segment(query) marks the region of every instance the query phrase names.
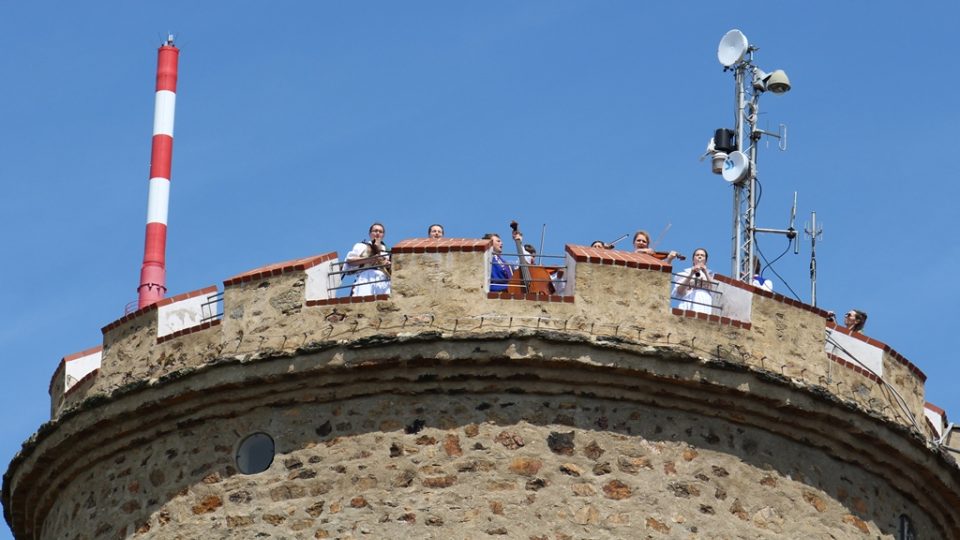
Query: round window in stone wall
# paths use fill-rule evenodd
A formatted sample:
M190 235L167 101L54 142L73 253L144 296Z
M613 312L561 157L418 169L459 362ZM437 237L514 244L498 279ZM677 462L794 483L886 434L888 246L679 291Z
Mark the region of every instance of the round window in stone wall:
M236 462L239 471L244 474L256 474L267 470L271 465L275 455L275 445L273 439L265 433L260 432L249 435L240 442L236 452Z

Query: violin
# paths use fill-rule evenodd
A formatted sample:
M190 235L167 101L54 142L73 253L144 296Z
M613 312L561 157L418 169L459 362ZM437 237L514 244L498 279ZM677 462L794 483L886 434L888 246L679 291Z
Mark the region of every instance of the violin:
M666 260L669 256L669 252L664 252L654 251L645 254L650 255L659 260ZM678 252L675 258L681 261L685 261L686 257Z
M511 220L510 227L515 234L514 238L520 261L519 272L514 273L507 285L507 290L513 292L523 292L549 295L555 291L551 282L551 272L543 266L531 265L528 260L519 237L518 223Z

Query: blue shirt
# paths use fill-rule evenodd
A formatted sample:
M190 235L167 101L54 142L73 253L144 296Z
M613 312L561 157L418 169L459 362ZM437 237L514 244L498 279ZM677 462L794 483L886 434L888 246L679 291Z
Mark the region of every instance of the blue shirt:
M492 259L490 292L503 291L507 289L507 284L512 276L513 271L510 265L498 254L494 254Z

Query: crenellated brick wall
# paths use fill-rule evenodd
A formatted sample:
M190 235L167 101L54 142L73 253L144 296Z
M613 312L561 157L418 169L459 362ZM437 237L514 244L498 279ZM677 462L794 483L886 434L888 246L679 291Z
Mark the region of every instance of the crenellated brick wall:
M667 345L768 370L824 388L884 416L907 425L915 425L913 418L923 418L923 373L889 346L866 336L851 336L873 348L891 376L865 369L852 359L826 352L826 330L848 336L847 332L826 320L826 312L785 297L717 275L718 282L750 300L747 308L738 296L734 317L681 311L670 307L671 266L648 255L567 245L565 271L568 283L563 295L541 295L489 292L489 240L447 238L402 240L393 249L393 292L390 296L336 298L334 294L308 293L310 281L327 284L338 254L330 253L268 265L231 277L224 282L223 321L213 320L151 340L149 335L158 334L156 308L215 291L212 287L173 297L126 316L104 328L104 365L88 392L101 392L214 360L218 354L251 355L289 351L311 344L357 338L384 331L470 332L532 328L611 336L657 345ZM888 389L893 388L910 406L908 415ZM202 353L181 355L182 361L170 360L178 352L200 348ZM86 396L75 393L67 404L76 404ZM202 330L202 338L185 336Z
M648 256L567 245L562 295L489 294L490 241L471 239L415 239L394 246L390 295L342 299L329 292L338 262L336 252L264 266L229 278L222 284L222 318L162 328L161 309L179 304L193 314L203 298L218 297L216 286L178 295L104 326L101 365L65 394L54 376L54 420L23 448L4 478L4 506L7 519L22 538L90 537L215 538L262 535L292 538L429 537L607 538L745 534L751 537L894 537L899 514L908 514L922 529L947 538L960 524L952 510L960 503L960 470L948 455L932 445L921 371L885 344L829 324L822 310L724 278L730 300L715 316L679 311L671 303L672 267ZM241 438L253 432L267 432L277 444L276 460L263 474L241 475L233 458ZM827 350L827 330L878 351L876 372Z

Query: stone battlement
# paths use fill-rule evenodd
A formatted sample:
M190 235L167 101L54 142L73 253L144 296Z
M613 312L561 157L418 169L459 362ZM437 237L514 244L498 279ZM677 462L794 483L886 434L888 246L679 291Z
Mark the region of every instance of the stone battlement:
M557 332L585 338L667 348L706 359L722 360L784 377L818 392L828 392L886 420L923 430L925 437L935 433L924 419L924 373L890 347L874 339L850 334L828 321L823 310L720 276L719 314L710 315L671 308L671 267L645 255L567 245L564 265L568 284L563 295L538 296L489 291L490 241L467 239L412 239L394 246L391 296L338 298L327 288L341 284L335 270L336 252L261 267L225 280L222 295L222 319L216 316L217 290L214 286L173 297L105 325L100 367L83 378L83 385L51 384L53 417L94 395L106 395L128 385L152 384L175 373L197 369L228 357L244 359L281 355L332 344L388 336L409 336L424 333L458 337L496 332ZM63 378L65 360L54 379Z
M51 383L52 417L13 460L3 480L4 515L17 538L229 538L279 535L288 538L410 537L621 538L645 534L666 538L709 531L721 537L895 537L909 528L937 538L960 538L960 469L947 450L930 442L944 432L946 413L924 402L924 374L887 345L830 324L822 310L720 276L713 314L679 310L671 299L673 268L650 256L567 245L562 265L567 283L559 295L490 292L491 242L473 239L415 239L394 246L390 295L343 298L336 252L256 268L206 288L168 298L104 326L102 345L64 358ZM249 471L242 463L251 436L270 443L263 466Z

